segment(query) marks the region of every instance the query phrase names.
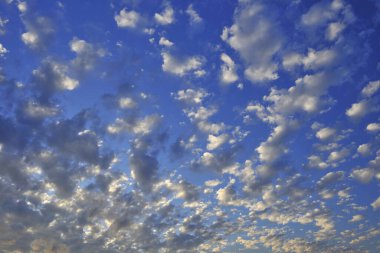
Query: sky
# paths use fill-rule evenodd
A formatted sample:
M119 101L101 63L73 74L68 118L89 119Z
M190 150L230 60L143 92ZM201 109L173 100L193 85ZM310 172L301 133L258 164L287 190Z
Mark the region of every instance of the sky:
M0 0L0 253L108 253L129 252L134 253L251 252L364 252L380 252L380 4L378 0L204 0L200 1L84 0Z

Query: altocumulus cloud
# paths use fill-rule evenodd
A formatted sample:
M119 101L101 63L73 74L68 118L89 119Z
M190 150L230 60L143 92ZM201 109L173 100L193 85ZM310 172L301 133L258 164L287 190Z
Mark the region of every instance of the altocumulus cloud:
M148 253L237 252L378 252L380 248L380 205L379 184L380 176L379 57L376 53L379 36L380 5L374 0L272 1L257 0L223 1L99 1L91 5L82 1L0 1L0 252L93 253L144 252Z

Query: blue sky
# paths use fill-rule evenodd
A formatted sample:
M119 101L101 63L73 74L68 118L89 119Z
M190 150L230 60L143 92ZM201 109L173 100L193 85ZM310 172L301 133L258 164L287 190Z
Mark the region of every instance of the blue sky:
M107 0L102 1L0 0L0 252L60 252L160 252L380 252L380 228L380 105L380 2L373 0L280 1L240 0L175 1Z

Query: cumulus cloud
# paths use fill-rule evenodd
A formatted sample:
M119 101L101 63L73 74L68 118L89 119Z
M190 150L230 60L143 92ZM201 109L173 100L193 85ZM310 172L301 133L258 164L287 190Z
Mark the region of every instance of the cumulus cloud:
M221 71L220 78L221 82L227 84L232 83L238 80L238 77L236 71L236 67L234 62L227 54L223 53L221 55L221 59L223 63L221 66Z
M114 19L115 19L117 26L123 28L136 28L141 19L141 18L140 14L133 10L129 11L124 8L118 13L120 14L115 15Z
M376 132L380 130L380 124L378 123L371 123L367 125L366 130L370 132Z
M207 91L203 89L196 89L198 90L191 89L187 89L185 90L179 90L177 93L174 97L175 99L190 105L197 104L201 104L204 99L209 96L209 93L205 92Z
M331 138L336 135L336 130L332 128L326 127L327 128L323 128L318 131L317 130L316 137L319 138L321 140L327 140Z
M234 20L234 24L230 27L225 27L221 38L226 42L234 49L239 52L240 56L247 64L245 72L245 76L252 82L264 82L278 79L277 65L273 60L274 56L282 46L282 38L274 23L267 14L264 6L258 3L251 3L250 1L240 2L238 9L235 13Z
M357 149L358 153L362 155L362 156L366 156L370 155L371 151L371 145L369 144L361 144Z
M322 188L323 188L330 185L335 183L338 181L342 180L344 177L344 172L342 171L339 171L335 172L329 172L320 179L317 183L318 186Z
M365 168L363 169L357 169L352 171L351 176L352 177L362 183L367 183L371 181L374 176L374 170L369 168Z
M139 135L145 135L150 134L160 121L161 117L160 116L156 114L152 114L139 119L133 118L135 117L120 119L122 118L117 118L113 124L108 125L107 130L109 133L113 134L117 134L125 132L130 132Z
M157 23L161 25L168 25L173 23L174 21L174 11L172 7L171 6L167 6L161 13L155 13L154 18Z
M370 109L370 105L369 101L365 100L360 101L360 102L352 104L350 108L346 110L346 115L351 118L354 119L360 119L369 113Z
M201 57L200 56L182 57L176 57L166 52L162 52L161 55L163 59L163 62L162 67L163 71L171 73L175 75L182 76L192 73L193 75L197 76L198 71L202 71L201 67L203 66L205 60Z
M161 37L159 41L159 45L166 46L166 47L170 47L174 45L175 44L164 37Z
M214 150L220 147L221 146L228 140L229 136L228 134L221 134L223 135L216 136L212 135L208 135L208 140L207 149L210 150Z

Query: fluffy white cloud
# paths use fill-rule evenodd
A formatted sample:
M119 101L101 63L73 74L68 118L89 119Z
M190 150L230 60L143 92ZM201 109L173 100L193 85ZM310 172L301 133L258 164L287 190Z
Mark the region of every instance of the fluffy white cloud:
M313 155L308 157L308 167L322 169L326 169L328 166L328 164L322 160L319 156Z
M371 145L369 144L361 144L357 149L358 153L364 156L368 156L371 152Z
M336 135L336 130L332 128L326 127L327 128L323 128L318 131L317 130L316 137L319 138L321 140L327 140L331 138Z
M335 183L338 181L342 180L344 177L344 172L342 171L339 171L335 172L330 172L323 176L317 183L318 186L322 188L326 187L327 186Z
M214 150L220 147L221 146L228 140L229 136L228 134L223 134L218 136L210 135L212 134L208 135L208 140L207 149L210 150Z
M133 10L129 11L128 12L125 8L121 10L119 14L114 17L118 27L125 28L135 28L139 22L141 18L140 14Z
M229 44L234 49L239 52L242 59L246 62L247 66L245 74L248 79L253 82L262 82L274 80L278 78L277 69L277 65L273 60L274 56L282 46L282 38L274 23L266 13L264 6L260 4L247 1L241 1L237 11L235 12L234 23L231 27L225 27L222 34L221 38Z
M159 23L161 25L168 25L173 23L174 21L174 11L172 7L171 6L167 6L163 11L162 13L155 13L154 18L158 24Z
M160 122L161 118L160 116L156 114L151 114L153 115L149 115L137 120L133 119L125 119L117 118L114 123L110 125L107 127L107 131L112 134L118 134L125 131L130 132L137 135L147 135L151 133L152 131L157 125Z
M368 83L367 86L365 86L362 90L362 94L368 97L369 97L376 93L380 88L380 80L376 80L378 81L373 81Z
M25 2L20 1L17 5L18 8L21 13L25 13L28 9L27 3Z
M331 65L335 62L337 58L337 54L336 50L332 49L324 49L317 51L313 49L309 49L307 55L303 56L297 53L290 53L285 55L283 59L282 64L286 70L291 70L297 66L302 66L306 70L317 70L321 68L329 67Z
M344 148L345 149L343 149L339 151L335 151L331 152L328 158L328 161L332 163L335 162L339 162L343 160L343 159L349 155L349 150Z
M367 125L366 130L370 132L376 132L380 130L380 124L378 123L371 123Z
M161 37L159 41L159 45L166 46L166 47L170 47L174 45L174 43L164 37Z
M357 169L352 171L351 176L352 177L362 183L367 183L371 181L374 176L374 170L370 168L365 168L363 169Z
M238 77L236 71L236 67L234 62L227 54L223 53L221 55L221 59L223 62L223 64L221 66L221 73L220 78L221 82L227 84L232 83L238 80Z
M355 119L359 119L363 117L367 114L368 114L370 110L369 106L370 108L369 102L366 100L365 100L360 101L360 102L352 104L352 106L348 109L346 111L346 115L351 118Z
M162 67L163 71L171 73L179 76L183 76L187 74L192 73L196 76L196 71L200 70L204 63L204 59L202 57L196 56L188 57L184 57L178 58L173 56L166 52L164 52L161 54L163 58L163 62Z

